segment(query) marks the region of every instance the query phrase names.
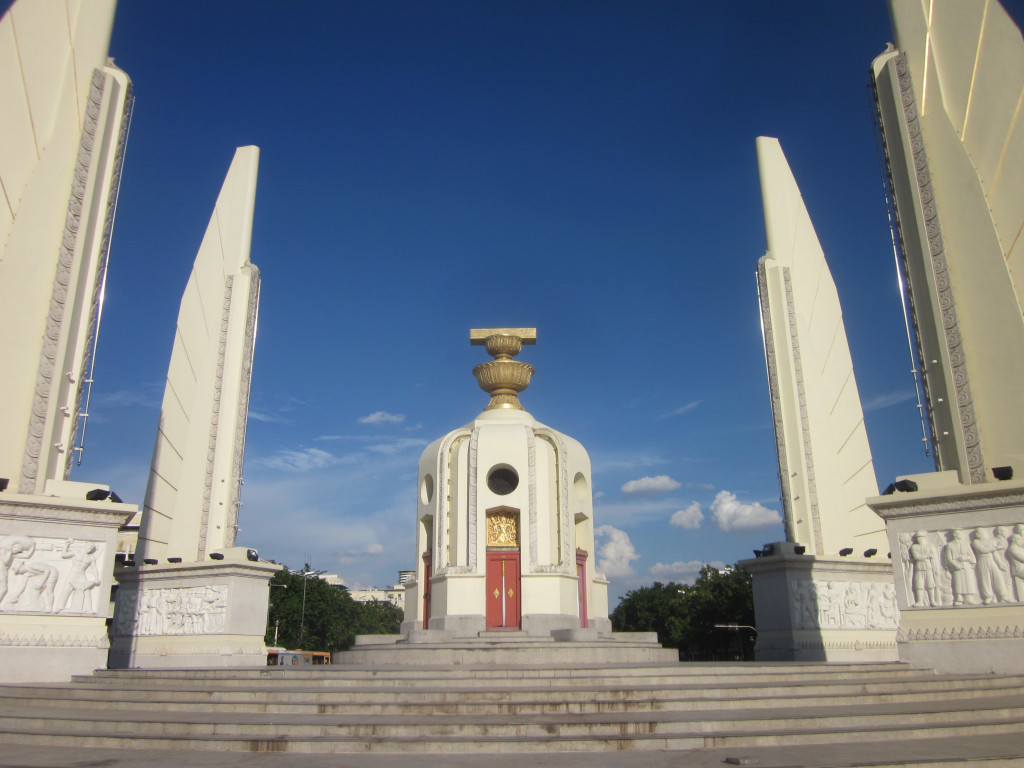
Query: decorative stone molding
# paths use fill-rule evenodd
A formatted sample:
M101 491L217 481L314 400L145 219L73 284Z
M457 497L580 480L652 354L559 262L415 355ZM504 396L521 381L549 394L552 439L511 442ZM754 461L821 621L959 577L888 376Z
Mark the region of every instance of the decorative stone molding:
M809 650L851 650L855 651L876 650L888 650L895 649L896 641L858 640L831 640L811 641L801 640L791 643L766 641L762 643L759 638L758 649L771 651L778 650L787 650L791 648L802 651Z
M467 429L455 431L446 436L438 455L442 458L438 472L436 518L433 522L434 532L432 567L434 574L463 573L469 572L469 566L455 566L450 563L447 542L450 535L451 498L452 466L457 460L458 447L466 440L470 440L470 482L469 494L471 502L476 499L476 488L475 477L472 473L476 464L476 447L472 436L476 433ZM474 521L470 520L467 533L475 530ZM471 548L470 557L472 562L476 562Z
M905 53L900 52L894 61L903 112L915 170L921 213L927 235L931 270L936 292L937 306L941 312L946 351L951 369L951 379L955 388L956 404L971 483L981 483L986 481L984 462L975 415L970 381L945 251L941 225L935 201L927 156L909 67ZM919 359L925 361L928 357L920 345L921 334L917 333ZM905 248L901 248L904 274L909 274ZM938 433L930 407L929 418L933 436ZM928 394L928 366L923 366L925 370L924 383Z
M760 302L763 337L774 431L776 442L784 525L787 541L798 541L794 522L795 518L791 500L790 473L786 451L785 438L773 326L768 298L767 277L767 268L766 261L772 257L768 252L758 260L757 273L757 282Z
M253 363L255 347L255 339L260 289L260 272L255 266L250 264L242 269L251 273L247 301L246 326L243 340L242 367L238 407L232 459L232 486L230 490L225 528L226 547L234 546L238 526L237 522L241 501L241 484Z
M914 629L906 632L902 630L897 634L897 641L902 642L968 640L1015 639L1024 638L1024 628L1019 625L998 627L974 625L976 626L934 627Z
M815 473L810 430L810 421L808 416L795 306L793 299L791 275L788 268L783 271L790 340L797 391L804 456L803 469L807 480L808 506L810 523L817 553L824 553L824 548L820 526Z
M18 489L22 493L34 493L39 479L39 464L44 452L51 398L60 388L54 378L69 294L74 294L71 279L76 257L81 258L79 251L79 231L84 208L88 207L86 196L107 77L105 70L97 68L93 71L83 119L82 129L58 257L41 352ZM126 117L131 108L130 88L129 84L116 147L115 161L102 222L100 252L105 254L108 248L122 166L128 121ZM72 361L75 367L69 401L74 404L75 419L65 449L64 465L65 475L71 460L86 360L84 356L79 360ZM95 273L89 278L92 283L90 310L96 307L107 260L99 257L95 264ZM86 333L85 348L89 348L95 329L95 311L90 311Z
M960 493L942 496L940 500L925 498L920 501L909 500L904 496L897 495L882 497L872 500L871 506L873 510L887 521L902 518L933 514L978 512L999 507L1009 507L1024 506L1024 494L1016 490L1008 492L994 484L988 484L979 490L967 493Z
M105 632L89 635L54 635L37 633L20 635L5 632L0 634L0 647L70 648L105 649L109 648L109 638Z
M558 553L557 562L551 565L538 565L535 572L560 573L575 577L575 550L570 541L570 507L569 494L570 484L567 465L565 458L568 454L567 447L559 434L551 430L536 430L536 437L547 442L553 449L555 458L559 530L558 531ZM565 557L568 552L574 553L572 558Z

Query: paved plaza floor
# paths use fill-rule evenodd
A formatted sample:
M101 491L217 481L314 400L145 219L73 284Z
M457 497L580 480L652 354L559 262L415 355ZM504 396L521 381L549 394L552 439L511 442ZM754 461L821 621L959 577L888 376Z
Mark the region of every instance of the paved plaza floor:
M789 747L784 746L683 751L634 751L533 754L336 754L254 753L207 751L89 749L11 745L0 745L0 768L404 768L409 765L424 768L592 768L611 766L618 768L727 768L731 765L744 765L756 768L852 768L856 766L912 766L916 768L972 766L983 768L1024 768L1024 737L1016 734L943 739L906 740L878 743Z

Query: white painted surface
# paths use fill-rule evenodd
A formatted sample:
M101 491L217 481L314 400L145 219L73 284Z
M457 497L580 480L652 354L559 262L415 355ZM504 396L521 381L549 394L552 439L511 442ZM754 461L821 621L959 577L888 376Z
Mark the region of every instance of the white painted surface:
M865 497L877 494L877 485L837 291L802 197L777 139L760 137L757 146L768 251L759 264L759 279L772 402L775 420L787 538L807 547L807 554L836 557L841 549L852 548L854 558L875 547L885 557L887 543L882 522L864 503Z
M1020 383L1024 378L1024 245L1019 236L1024 220L1024 132L1021 127L1021 99L1024 92L1024 42L1018 29L996 1L923 4L916 0L890 0L897 51L884 54L873 62L910 279L909 284L923 348L923 366L928 395L928 409L936 439L937 469L959 471L963 483L991 482L991 467L1011 465L1024 470L1024 409L1020 404ZM909 78L899 82L900 54L905 54Z
M259 287L259 272L249 259L259 148L242 146L236 153L223 185L182 299L166 383L139 540L139 558L181 557L185 563L205 560L207 554L234 545Z
M71 458L85 363L91 341L119 173L129 82L123 71L105 65L115 3L111 0L55 2L20 0L0 20L0 184L0 326L9 331L0 336L0 354L6 372L0 381L0 431L6 436L0 447L0 473L23 493L41 493L48 479L64 479Z

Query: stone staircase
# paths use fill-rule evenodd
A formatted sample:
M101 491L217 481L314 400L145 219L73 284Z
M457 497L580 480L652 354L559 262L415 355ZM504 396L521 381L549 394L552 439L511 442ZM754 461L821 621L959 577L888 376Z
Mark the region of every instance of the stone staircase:
M148 750L156 749L307 753L511 753L734 749L774 746L829 745L997 736L1019 739L1024 757L1024 676L942 675L897 664L620 663L575 665L344 665L292 668L103 670L65 684L0 685L0 743L9 744Z

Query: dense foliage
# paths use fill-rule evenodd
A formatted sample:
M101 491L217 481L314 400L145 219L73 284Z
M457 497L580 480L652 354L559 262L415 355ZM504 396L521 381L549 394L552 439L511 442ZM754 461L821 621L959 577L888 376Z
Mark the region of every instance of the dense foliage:
M677 648L683 660L715 660L752 659L755 634L748 629L716 629L715 624L754 626L753 595L750 575L740 567L718 570L706 564L692 585L656 582L652 585L632 590L624 596L610 616L614 631L655 631L663 646Z
M388 602L359 603L353 600L345 588L328 584L315 576L303 577L302 572L293 573L285 569L275 574L270 584L270 605L268 613L268 629L265 640L268 646L274 645L276 622L277 636L276 646L291 649L333 652L350 648L357 634L391 634L398 633L403 616L402 610ZM305 606L303 611L303 596L305 592Z

